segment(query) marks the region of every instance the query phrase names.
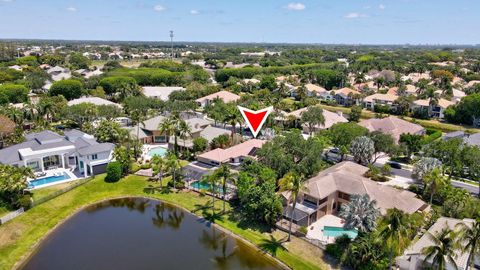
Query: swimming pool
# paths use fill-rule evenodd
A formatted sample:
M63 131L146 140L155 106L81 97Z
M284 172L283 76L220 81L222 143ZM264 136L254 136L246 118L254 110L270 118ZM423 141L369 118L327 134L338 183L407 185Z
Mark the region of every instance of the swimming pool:
M343 228L340 227L324 226L323 232L324 236L333 237L338 237L344 234L348 235L351 239L353 239L357 237L358 233L356 230L347 230Z
M50 184L56 182L66 180L71 178L66 174L64 173L60 174L62 175L56 176L52 176L41 178L29 181L28 189L29 188L35 188L42 185Z
M211 189L211 184L209 183L205 183L200 181L196 181L192 183L191 186L196 189L210 191ZM223 193L223 190L221 186L217 185L215 188L215 192L218 193ZM227 187L227 193L230 193L231 191L231 189Z
M166 155L167 151L167 149L163 147L156 147L154 148L153 148L148 151L148 155L152 157L155 155L157 155L161 157L164 157Z

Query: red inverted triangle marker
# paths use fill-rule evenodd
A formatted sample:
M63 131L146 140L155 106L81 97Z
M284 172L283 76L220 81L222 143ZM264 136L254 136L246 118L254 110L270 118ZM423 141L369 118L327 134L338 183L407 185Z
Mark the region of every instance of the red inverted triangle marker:
M240 106L237 107L240 111L254 137L258 137L257 136L268 116L271 112L273 108L274 107L270 107L256 111L251 110Z

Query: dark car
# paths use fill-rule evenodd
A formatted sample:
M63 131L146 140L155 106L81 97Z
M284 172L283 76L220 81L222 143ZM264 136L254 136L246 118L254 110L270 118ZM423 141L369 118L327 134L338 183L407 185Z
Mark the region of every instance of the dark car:
M402 167L400 163L394 162L389 162L385 163L388 164L391 168L398 169L402 169Z

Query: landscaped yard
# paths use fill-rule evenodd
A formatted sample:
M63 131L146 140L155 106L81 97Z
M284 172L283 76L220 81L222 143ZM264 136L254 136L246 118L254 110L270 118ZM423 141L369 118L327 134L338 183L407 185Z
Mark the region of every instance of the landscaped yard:
M147 182L144 177L130 175L116 183L107 183L103 181L103 176L99 176L95 179L68 192L34 208L22 215L0 227L0 269L11 269L23 257L28 255L32 250L32 246L36 243L57 224L84 206L103 199L124 196L145 196L162 200L182 207L199 215L211 213L210 209L205 207L211 201L209 197L199 195L193 192L167 193L152 192L152 186L157 187L157 183ZM275 244L270 243L272 238L279 240L285 237L285 233L276 231L272 234L264 233L256 229L248 228L225 215L219 218L216 223L232 232L257 245L262 247L266 250L276 253L276 257L294 269L328 269L329 267L323 259L323 252L298 238L293 238L292 242L286 244L287 251L281 248L275 248ZM217 201L216 208L221 210L221 201Z

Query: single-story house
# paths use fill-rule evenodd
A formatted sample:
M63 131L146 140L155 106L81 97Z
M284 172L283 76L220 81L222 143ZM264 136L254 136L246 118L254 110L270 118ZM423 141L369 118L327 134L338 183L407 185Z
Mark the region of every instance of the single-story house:
M378 93L365 97L363 101L364 107L373 111L376 104L377 105L386 105L392 107L394 106L394 102L398 99L398 95L386 94L382 94Z
M396 142L398 142L402 134L424 135L426 132L425 128L417 124L412 123L394 116L390 116L388 117L379 119L375 118L371 119L367 119L360 122L359 125L365 127L371 132L375 131L379 131L384 133L389 134L393 137Z
M216 99L220 99L224 101L224 103L237 102L240 98L241 97L237 95L228 91L223 90L216 93L214 93L198 99L196 99L197 104L201 107L203 108L204 107L215 100Z
M92 97L83 97L76 99L75 99L68 101L67 105L70 106L77 105L83 103L90 103L98 106L103 105L111 105L115 106L119 108L123 108L122 107L121 105L110 101L99 97L95 97L91 96Z
M169 101L169 96L172 92L177 91L183 91L186 89L182 87L170 87L150 86L145 86L143 87L142 88L142 93L147 97L158 99L165 101Z
M440 100L439 98L437 105L430 110L430 100L428 99L416 100L413 105L413 109L417 109L418 108L428 111L430 115L430 117L433 117L443 119L445 110L450 106L455 104L454 102L441 98Z
M390 186L380 184L363 176L369 169L366 167L350 161L344 161L326 169L315 176L307 180L304 185L304 189L299 194L296 207L294 211L294 223L303 226L308 226L326 214L337 215L341 208L342 204L348 204L352 195L359 194L361 195L368 194L372 200L377 201L377 206L382 214L386 214L388 209L396 208L407 213L413 213L419 211L428 211L429 205L416 197L414 193L404 190L399 190ZM291 205L287 205L284 209L284 217L289 219L291 214ZM286 200L290 199L290 192L283 192L282 195Z
M337 112L337 113L329 111L324 109L323 114L325 121L323 125L318 125L314 127L314 132L316 132L320 130L328 129L333 125L337 123L345 123L349 121L344 117L342 112ZM309 108L307 107L288 113L284 113L281 117L277 117L276 120L285 121L283 120L288 120L293 118L298 119L296 120L301 119L302 112L303 113ZM302 127L304 133L309 133L309 131L308 126L304 124Z
M428 230L422 237L406 250L404 251L403 255L396 258L396 262L401 270L417 270L422 269L432 264L432 260L425 262L426 257L422 252L424 248L435 245L435 244L428 235L431 234L435 235L445 229L458 230L457 225L462 223L470 227L474 224L474 220L470 219L463 219L463 220L445 217L440 217ZM470 252L463 252L459 249L455 249L453 259L456 265L456 267L450 262L447 261L446 270L464 270L471 269L467 262L469 257L473 255L475 269L480 269L480 256L478 255L470 254Z
M136 125L132 127L128 128L131 136L136 138L145 144L160 143L164 143L168 142L168 137L165 133L160 131L159 128L160 124L167 118L163 116L157 116L144 121L143 124Z
M217 166L224 163L228 163L236 165L242 162L244 158L248 156L255 157L257 149L261 148L266 141L257 139L252 139L236 145L226 149L217 148L197 156L197 160L202 163L210 165Z
M63 68L59 66L55 66L47 70L47 73L52 76L51 77L53 81L58 81L71 78L71 73L69 69L67 68Z
M26 141L0 150L0 163L16 166L27 166L36 171L42 172L53 169L62 168L76 170L85 176L105 173L107 164L112 160L112 156L115 145L110 143L98 143L93 136L89 135L78 130L70 130L61 135L49 130L27 134L25 137Z

